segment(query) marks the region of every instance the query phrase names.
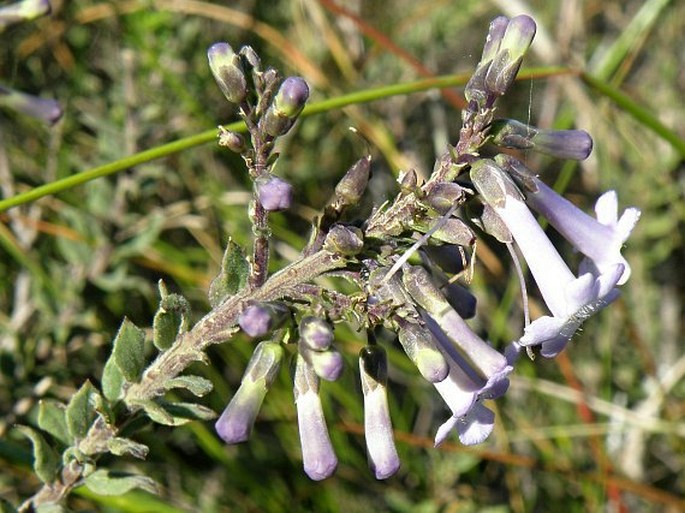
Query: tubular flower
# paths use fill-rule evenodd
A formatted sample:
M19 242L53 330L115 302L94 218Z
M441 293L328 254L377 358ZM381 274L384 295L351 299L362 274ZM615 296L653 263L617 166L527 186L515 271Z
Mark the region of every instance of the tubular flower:
M518 344L522 346L542 345L541 353L546 357L553 357L561 351L584 321L618 297L617 285L624 271L623 263L609 266L600 274L585 272L578 277L573 274L549 240L510 180L494 162L484 159L472 167L471 176L475 186L507 226L525 259L552 316L544 316L532 322L526 329Z

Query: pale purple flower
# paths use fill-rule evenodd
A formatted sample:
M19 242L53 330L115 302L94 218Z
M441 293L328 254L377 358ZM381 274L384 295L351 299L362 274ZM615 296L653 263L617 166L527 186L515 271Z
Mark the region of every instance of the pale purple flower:
M220 437L227 443L232 444L243 442L248 439L256 418L266 394L277 374L284 352L282 347L279 343L269 342L262 342L255 349L246 369L240 386L215 424L215 428Z
M311 349L300 343L298 348L299 352L312 367L317 376L327 381L336 381L342 373L344 366L344 361L340 352L332 348L325 351L316 351Z
M460 417L452 416L444 423L440 427L437 432L435 440L435 446L440 445L454 429L456 429L461 443L468 446L480 444L486 440L492 432L494 428L494 413L480 403L476 403L469 411L466 415Z
M323 319L315 316L304 316L299 323L299 329L300 339L306 346L315 351L325 351L330 348L334 338L334 334L333 329L330 323Z
M298 418L298 424L303 460L304 472L313 480L323 480L332 475L337 466L337 458L334 452L328 432L319 395L319 379L313 369L299 353L296 362L294 380L294 392Z
M2 86L0 84L0 106L5 106L23 114L34 118L51 125L55 123L61 118L63 111L60 105L56 100L34 96Z
M246 307L244 311L239 315L238 324L245 333L251 337L260 337L270 333L284 322L289 312L288 308L284 304L278 303L256 303Z
M278 115L289 118L294 118L302 111L309 97L310 91L307 83L303 78L296 76L292 76L286 78L281 85L273 101L273 107Z
M387 398L387 363L384 350L379 346L370 346L361 350L359 361L360 374L364 401L364 414L365 436L369 464L377 479L386 479L394 474L399 468L400 462L395 445Z
M631 271L630 267L621 253L621 247L628 238L640 216L640 210L634 207L626 208L619 218L617 195L615 191L609 191L600 196L595 205L596 220L592 218L538 179L534 179L538 192L528 192L526 201L530 206L540 213L579 251L590 259L596 270L596 274L605 273L618 264L623 265L623 272L617 284L623 285L629 278Z
M556 250L524 202L507 187L502 186L500 198L495 199L493 195L494 188L484 190L491 196L489 202L508 227L524 257L552 316L541 317L526 327L524 335L518 342L521 346L542 345L541 354L546 357L556 356L565 346L576 331L585 320L614 300L619 295L615 287L624 271L624 264L616 264L606 267L601 274L586 272L576 278ZM509 178L493 163L484 162L472 169L472 178L477 188L484 184L483 180L489 180L493 183L505 184ZM474 172L478 174L485 172L493 176L473 176Z

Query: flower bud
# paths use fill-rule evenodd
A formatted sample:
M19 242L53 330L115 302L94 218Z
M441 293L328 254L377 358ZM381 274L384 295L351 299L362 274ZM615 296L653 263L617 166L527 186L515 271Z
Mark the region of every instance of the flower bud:
M294 76L285 79L281 85L273 101L272 105L274 110L277 115L291 119L297 117L303 109L309 97L310 92L306 81L300 77Z
M346 173L336 186L335 191L336 201L342 206L348 206L357 204L360 201L367 186L370 175L370 168L371 156L366 156L359 159Z
M236 132L230 131L219 125L218 142L219 146L226 147L230 150L236 153L242 153L245 149L245 140L243 136Z
M461 220L457 218L447 218L439 228L432 233L431 238L443 242L450 244L455 244L463 246L472 246L476 240L476 236L469 226Z
M256 303L248 306L240 315L238 319L238 324L245 333L251 337L258 337L266 335L281 326L288 317L290 312L285 304L274 302L269 303Z
M492 142L497 145L508 148L525 149L531 149L560 159L585 160L591 152L593 144L592 139L588 133L582 130L546 130L533 127L515 120L501 119L492 123L490 132L493 137Z
M364 399L364 416L365 436L369 465L377 479L385 479L393 475L399 468L400 462L395 445L387 398L387 358L383 348L375 345L362 348L359 357L359 363L361 382Z
M410 360L414 363L421 374L426 380L432 383L440 382L446 378L449 371L449 366L442 353L437 347L437 342L429 330L421 325L403 321L398 332L399 341Z
M498 16L490 23L487 37L484 45L481 59L479 65L491 62L495 57L499 49L510 19L504 16Z
M0 106L5 106L23 114L34 118L51 125L55 123L59 120L63 113L62 109L57 101L50 99L38 97L0 86Z
M231 47L228 43L221 42L213 44L207 51L210 69L216 81L227 100L232 103L237 104L241 103L245 98L247 94L247 85L245 76L242 67L240 56L234 53Z
M397 180L403 192L407 193L415 191L418 185L419 181L416 171L414 168L401 172Z
M323 247L327 250L345 256L353 256L357 254L363 249L364 243L362 231L358 228L350 226L336 225L331 227L327 235Z
M300 353L311 366L318 377L327 381L336 381L342 373L344 366L344 360L341 353L335 349L331 348L325 351L318 351L312 350L305 346L301 343L298 348Z
M495 238L500 242L506 244L513 242L513 236L502 219L489 204L485 204L480 219L484 231Z
M240 387L216 423L215 428L220 437L227 443L232 444L242 442L248 439L256 418L265 396L276 376L284 354L283 348L279 343L269 342L262 342L255 349L243 376Z
M489 67L484 79L485 90L489 93L501 96L511 87L518 72L524 55L530 46L535 35L536 25L533 19L525 15L520 15L510 20L503 36L497 53Z
M444 214L457 203L461 201L465 194L463 188L457 184L452 182L443 182L435 185L431 190L424 200L425 203L434 209L440 214Z
M289 208L292 204L293 190L292 186L286 181L274 175L269 174L259 178L255 181L255 185L257 192L257 196L259 201L265 210L270 211L281 211Z
M310 349L314 351L325 351L329 349L334 339L333 327L328 322L321 318L313 316L304 316L299 324L299 328L300 340Z

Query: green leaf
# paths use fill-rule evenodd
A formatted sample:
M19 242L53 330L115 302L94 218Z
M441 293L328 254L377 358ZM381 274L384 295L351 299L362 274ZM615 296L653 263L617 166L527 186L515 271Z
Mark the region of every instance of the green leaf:
M54 481L60 468L61 459L57 452L47 443L42 435L37 431L30 427L21 425L16 428L30 439L33 445L33 451L34 459L33 468L36 475L45 483L50 483Z
M73 441L69 433L67 426L65 415L66 406L58 401L47 399L39 401L38 419L37 417L38 426L44 431L48 433L61 442L66 445L70 445Z
M145 445L123 437L116 437L108 440L108 447L112 453L119 456L126 455L130 455L139 459L145 459L150 449Z
M236 243L229 239L222 261L221 271L211 282L209 290L209 302L212 307L216 307L225 299L241 290L246 285L249 272L249 264L240 246Z
M143 371L145 362L144 353L144 331L139 328L129 320L125 318L115 338L112 356L123 377L130 382L137 382L141 376Z
M162 406L176 419L180 418L188 420L212 420L218 415L211 409L195 403L187 403L179 402L177 403L166 403Z
M164 383L164 389L169 390L175 388L181 388L186 389L196 396L201 397L203 396L212 390L213 386L211 381L202 377L194 375L184 375L170 379Z
M211 409L198 404L190 403L177 403L159 402L148 400L133 403L139 405L154 422L165 425L172 426L180 426L192 420L210 420L216 418L216 413Z
M188 313L190 310L190 306L188 302L184 297L177 294L168 294L164 283L160 279L160 293L162 297L159 308L153 320L153 342L157 348L161 351L168 349L174 342L180 333L187 331L188 327Z
M94 406L94 396L97 392L90 382L86 381L78 391L73 396L66 408L66 422L69 433L73 439L78 440L85 438L92 423L95 418L96 414Z
M116 365L113 355L112 355L105 364L101 381L101 384L104 395L107 399L112 402L119 400L123 397L123 392L124 378L122 373Z
M103 469L98 469L85 478L85 484L88 489L95 493L102 495L121 495L133 489L138 488L142 489L154 494L158 493L158 487L154 480L148 477L123 473L118 473Z
M163 407L154 401L150 400L145 401L137 401L132 404L141 406L145 412L152 421L163 425L174 426L182 425L188 421L184 419L176 420Z

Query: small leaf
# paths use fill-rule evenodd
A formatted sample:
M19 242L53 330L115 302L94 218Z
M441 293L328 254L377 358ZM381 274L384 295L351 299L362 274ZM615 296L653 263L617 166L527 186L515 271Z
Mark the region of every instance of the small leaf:
M88 380L83 385L72 397L66 409L66 422L69 432L73 439L80 440L85 437L96 415L94 407L94 398L90 398L97 392Z
M112 356L117 366L126 380L130 382L137 382L141 376L143 371L145 362L144 353L144 332L129 320L125 318L115 338Z
M33 451L34 459L33 468L36 475L45 483L50 483L54 481L60 468L60 457L54 449L48 444L40 433L32 428L19 425L17 429L30 439L33 445Z
M139 459L145 459L150 449L145 445L126 438L118 437L108 440L108 447L113 454L120 456L127 454Z
M65 417L65 405L57 401L49 399L45 399L40 401L37 421L40 428L64 444L69 445L73 442L68 430Z
M179 402L177 403L167 403L163 405L167 412L172 415L176 419L180 418L190 420L212 420L218 415L211 409L195 403L185 403Z
M212 390L213 386L212 382L202 377L194 375L183 375L185 376L180 376L170 379L164 383L165 389L169 390L175 388L181 388L186 389L196 396L201 397L203 396Z
M216 307L227 297L236 293L244 287L247 282L247 278L249 274L249 264L240 246L236 243L229 239L222 261L221 270L219 274L211 281L209 292L209 302L212 307Z
M180 334L188 329L188 313L190 309L190 305L184 297L177 294L170 294L166 293L166 288L160 280L160 291L162 298L159 308L153 320L153 343L161 352L169 348Z
M150 419L155 422L163 425L176 426L186 423L188 421L182 418L180 422L171 415L160 405L154 401L150 400L144 401L137 401L131 405L140 405L141 406Z
M121 473L117 473L103 469L98 469L85 478L85 485L91 491L100 495L121 495L133 489L138 488L142 489L154 494L158 493L158 487L154 480L145 476Z
M104 366L101 384L104 395L109 401L113 402L123 398L123 392L124 378L122 373L117 366L113 354L112 354Z

